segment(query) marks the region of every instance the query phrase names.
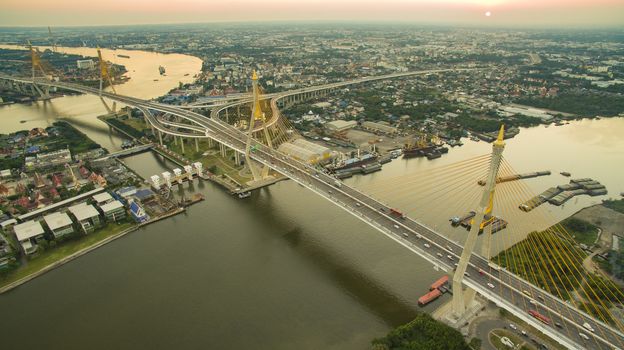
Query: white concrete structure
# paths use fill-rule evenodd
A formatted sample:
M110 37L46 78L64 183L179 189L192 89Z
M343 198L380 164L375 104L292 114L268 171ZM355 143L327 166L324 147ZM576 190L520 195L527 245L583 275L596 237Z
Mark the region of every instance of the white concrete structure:
M160 189L161 185L160 177L157 175L152 175L150 178L151 181L154 188L159 189Z
M203 172L203 164L200 162L197 162L193 163L193 165L196 170L198 176L202 176L201 175Z
M170 187L172 186L171 179L171 173L167 171L166 171L162 173L163 178L167 186Z
M188 177L189 181L192 181L193 179L193 167L189 165L184 165L184 169Z

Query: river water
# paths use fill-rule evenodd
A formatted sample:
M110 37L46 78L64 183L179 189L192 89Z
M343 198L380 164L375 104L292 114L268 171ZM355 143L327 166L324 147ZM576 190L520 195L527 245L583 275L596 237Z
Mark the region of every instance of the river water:
M417 298L426 292L430 283L442 274L431 265L366 225L291 181L286 181L256 192L248 200L236 200L211 183L197 182L174 188L174 194L179 197L200 191L207 199L191 207L186 213L148 226L40 277L0 297L2 342L7 348L44 349L172 349L360 349L367 348L372 338L383 335L391 328L410 320L418 309ZM616 164L622 164L624 119L578 121L561 127L523 129L520 135L507 142L506 159L520 172L551 169L555 175L532 180L531 186L536 192L568 181L557 173L564 170L576 177L594 177L606 185L613 195L624 190ZM0 107L0 114L10 130L46 125L58 116L67 117L105 147L117 147L121 141L93 118L105 111L87 95L53 100L45 110L41 105ZM383 186L394 179L487 153L492 146L466 140L466 145L437 160L396 160L384 166L383 172L345 180L355 186L374 189L374 183ZM127 51L131 58L123 62L128 67L135 89L121 90L140 97L154 97L172 88L188 71L174 79L172 72L174 61L164 64L172 80L168 86L154 87L151 80L158 78L157 68L168 55ZM380 193L382 199L406 208L406 212L460 241L466 234L448 227L448 211L435 211L424 202L412 203L407 195L385 197ZM144 153L124 159L127 164L145 177L173 168L173 164L152 153ZM562 207L544 207L555 216L563 216L599 199L581 198ZM196 62L195 58L177 55L179 59ZM405 186L417 196L417 186ZM429 312L441 302L437 302L424 309ZM147 71L142 79L132 74ZM452 204L457 199L450 195L446 200ZM151 93L142 92L143 87L151 89Z

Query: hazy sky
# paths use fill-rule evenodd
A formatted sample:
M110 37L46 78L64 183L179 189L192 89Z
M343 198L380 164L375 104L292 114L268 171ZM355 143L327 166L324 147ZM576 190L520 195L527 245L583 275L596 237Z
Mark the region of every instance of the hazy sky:
M399 21L419 24L454 24L458 25L543 27L574 26L624 26L624 0L103 0L99 1L79 0L0 0L0 26L36 26L146 24L167 23L308 20Z

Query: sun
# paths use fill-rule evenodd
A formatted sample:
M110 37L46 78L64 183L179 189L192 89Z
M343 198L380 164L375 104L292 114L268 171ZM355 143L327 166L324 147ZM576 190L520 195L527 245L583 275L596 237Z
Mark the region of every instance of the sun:
M489 17L493 14L489 11L487 11L486 13L485 11L485 16L488 17Z

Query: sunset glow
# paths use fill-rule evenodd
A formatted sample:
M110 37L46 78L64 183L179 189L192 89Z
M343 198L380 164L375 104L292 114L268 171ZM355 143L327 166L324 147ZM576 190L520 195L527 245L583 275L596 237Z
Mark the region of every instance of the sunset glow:
M87 2L79 0L59 0L55 1L39 0L24 1L16 0L4 0L0 20L3 26L24 25L95 25L118 24L253 21L316 20L397 21L430 24L455 24L480 25L488 17L487 25L528 26L607 26L622 25L624 16L624 2L619 0L514 0L392 0L386 1L360 0L272 0L266 1L244 0L221 1L213 0L182 0L178 1L156 0L111 0L103 2ZM497 16L490 16L495 11Z

